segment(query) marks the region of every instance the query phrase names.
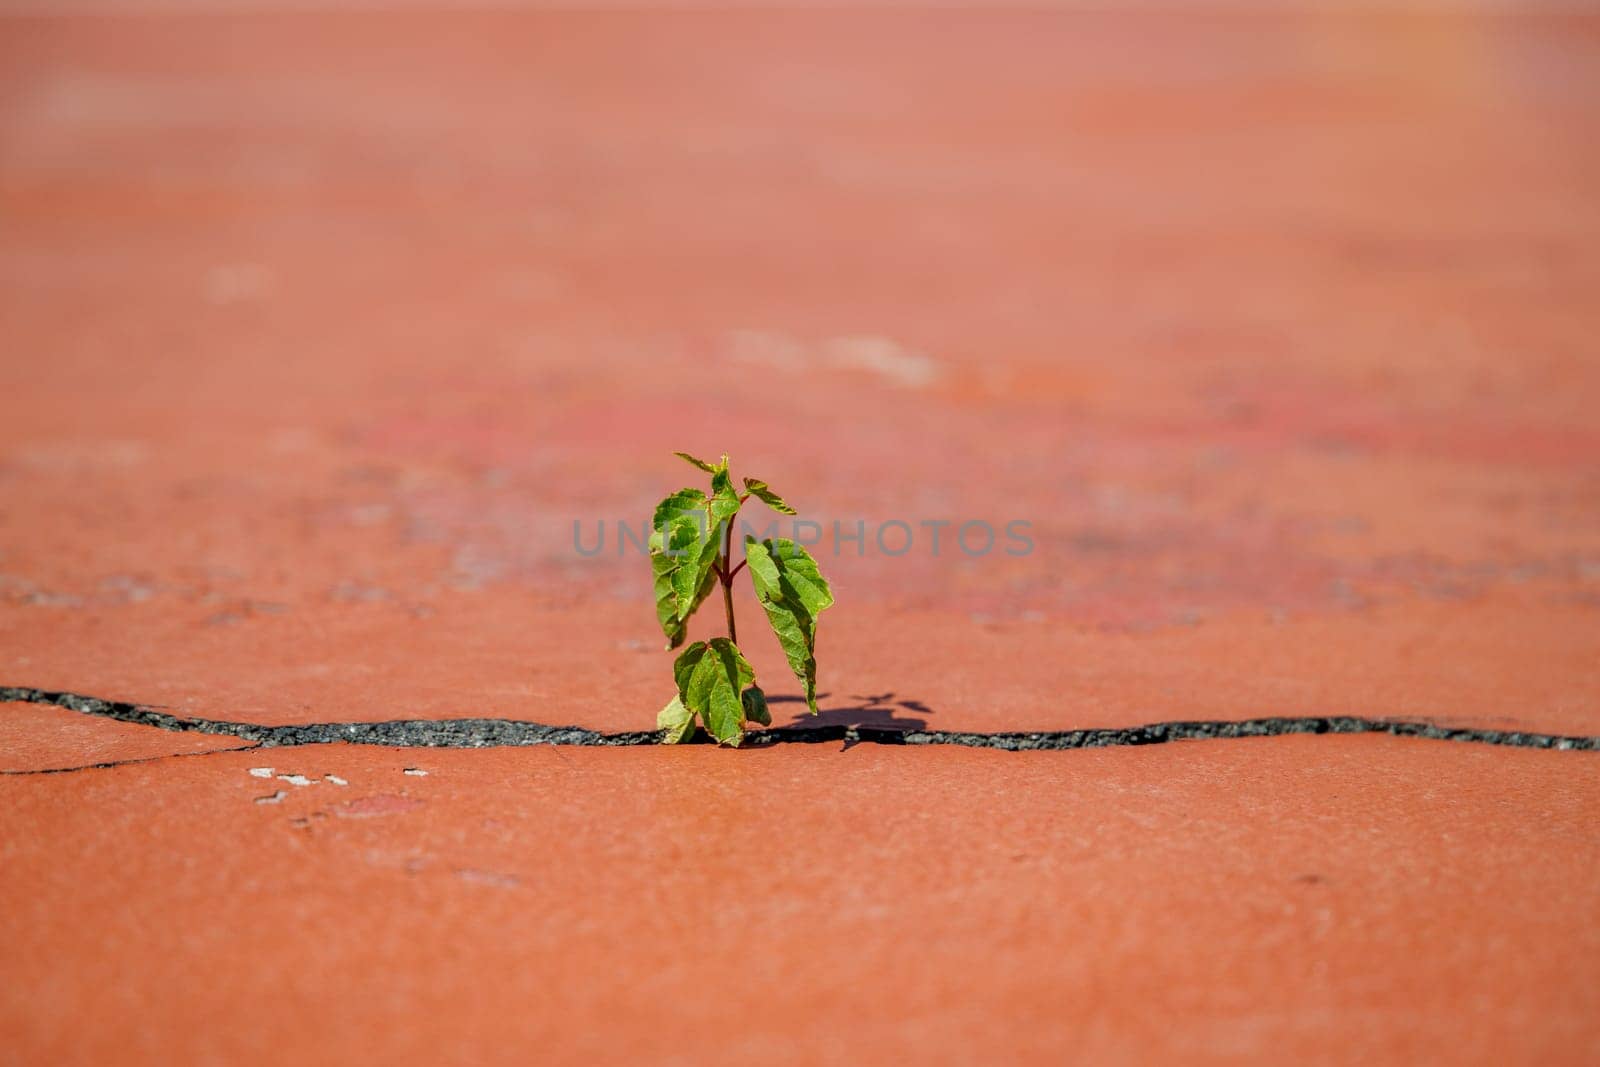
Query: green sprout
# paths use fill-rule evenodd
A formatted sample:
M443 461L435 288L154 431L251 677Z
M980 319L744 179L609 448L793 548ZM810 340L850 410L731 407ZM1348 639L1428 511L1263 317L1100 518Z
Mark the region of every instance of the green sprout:
M744 561L733 566L733 519L752 495L783 515L797 512L760 480L743 478L744 493L735 490L725 454L716 465L678 451L677 456L711 476L711 492L686 487L665 498L655 509L649 546L658 619L671 651L684 643L689 619L720 582L726 614L727 636L689 644L673 663L678 693L657 716L664 743L677 744L692 739L698 720L719 744L740 745L747 720L770 726L770 716L764 692L755 683L755 671L738 647L732 592L733 578L748 565L756 594L797 679L801 682L809 712L816 715L816 617L834 602L829 585L804 547L789 539L744 537Z

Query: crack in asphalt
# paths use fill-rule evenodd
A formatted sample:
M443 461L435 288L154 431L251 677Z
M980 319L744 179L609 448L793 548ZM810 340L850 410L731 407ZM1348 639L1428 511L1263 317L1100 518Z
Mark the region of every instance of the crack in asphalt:
M869 725L786 726L746 732L744 747L765 748L781 744L842 742L846 744L941 745L1016 751L1077 749L1160 744L1176 741L1280 736L1298 734L1372 734L1539 749L1600 751L1600 737L1438 726L1428 722L1349 716L1309 716L1161 722L1132 727L1051 731L979 732L904 729ZM343 743L389 747L464 748L545 745L603 747L655 745L661 743L660 731L602 732L575 726L553 726L530 721L488 718L267 725L174 715L155 707L74 694L19 687L0 687L0 702L23 702L63 707L81 713L171 731L231 736L255 743L242 748L289 747L314 744Z
M206 756L229 752L251 751L260 748L261 744L244 745L190 752L165 753L153 756L104 761L63 767L58 767L0 770L0 776L22 776L63 774L89 770L108 769L121 766L157 762L173 759Z

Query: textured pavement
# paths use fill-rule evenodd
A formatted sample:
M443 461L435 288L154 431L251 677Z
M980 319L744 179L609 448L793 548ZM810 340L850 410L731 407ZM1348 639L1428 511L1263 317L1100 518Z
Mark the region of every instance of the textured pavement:
M0 6L0 682L252 725L501 717L604 731L647 730L673 689L641 557L617 550L616 527L699 476L669 453L728 454L818 522L838 602L820 625L823 725L914 730L1064 731L1178 721L1337 716L1574 737L1600 736L1599 153L1588 131L1600 99L1600 20L1579 13L863 10L639 11L104 4ZM1588 1062L1600 1055L1600 754L1381 736L1291 736L1049 753L821 744L744 751L527 747L466 751L338 745L223 752L249 742L16 702L0 708L0 1047L20 1063L368 1060L615 1062L1417 1062ZM739 630L769 692L797 694L745 588ZM1026 522L1032 552L969 555L950 539L971 521Z

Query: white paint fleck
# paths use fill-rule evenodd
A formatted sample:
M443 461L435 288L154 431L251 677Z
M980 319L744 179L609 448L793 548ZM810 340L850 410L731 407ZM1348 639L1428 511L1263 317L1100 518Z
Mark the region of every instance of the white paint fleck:
M876 376L888 385L908 389L922 389L933 383L943 373L940 364L929 356L911 349L888 337L876 335L850 335L835 337L813 344L777 331L755 330L736 330L726 336L724 346L727 357L735 361L760 365L787 372L796 373L821 366L863 371Z
M325 780L334 785L339 786L348 786L348 780L336 775L329 774L325 776Z
M316 779L309 778L303 775L297 774L278 774L277 778L297 787L304 787L316 783Z
M266 779L272 778L275 772L273 767L257 767L250 768L248 772L252 777Z
M889 338L877 336L852 336L836 338L827 342L825 350L831 362L836 366L859 369L878 375L890 384L909 389L920 389L930 384L938 377L940 369L937 363L926 355L907 349Z
M260 804L276 804L282 801L288 795L286 791L279 790L268 796L255 797L255 803Z
M425 770L418 768L405 768L403 772L405 775L418 777L427 776L428 772Z

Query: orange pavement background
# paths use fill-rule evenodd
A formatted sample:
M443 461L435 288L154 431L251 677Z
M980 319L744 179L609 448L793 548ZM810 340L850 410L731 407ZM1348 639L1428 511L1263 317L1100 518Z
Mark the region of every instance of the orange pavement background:
M819 522L1029 521L1029 556L821 551L839 598L818 641L826 719L959 729L1062 729L1175 719L1349 714L1600 735L1600 379L1593 294L1600 290L1599 20L1547 9L665 10L105 4L0 7L0 680L258 723L496 715L619 730L647 728L672 689L642 559L574 552L573 523L637 521L693 473L669 451L724 452ZM1290 738L1044 755L896 750L400 752L336 749L194 755L212 743L15 704L0 708L0 1043L22 1062L379 1058L656 1061L1343 1060L1577 1061L1598 1056L1594 757L1371 738ZM769 691L795 691L746 591L741 628ZM174 758L63 774L25 772L172 754ZM319 779L306 787L245 773L264 764Z

